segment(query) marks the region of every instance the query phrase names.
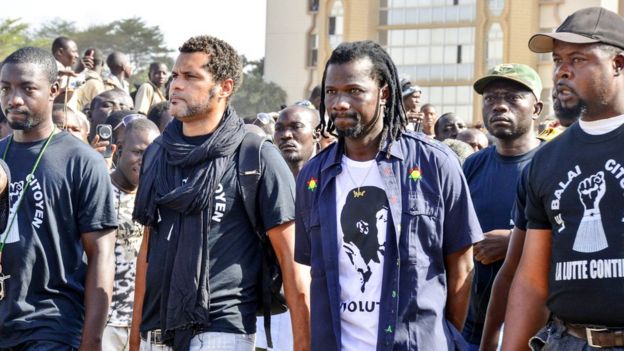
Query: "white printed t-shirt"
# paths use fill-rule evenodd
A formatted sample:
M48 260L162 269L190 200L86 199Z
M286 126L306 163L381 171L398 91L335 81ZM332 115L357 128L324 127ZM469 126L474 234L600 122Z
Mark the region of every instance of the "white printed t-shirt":
M341 345L343 350L363 351L376 349L379 319L379 303L381 294L386 236L389 207L384 185L375 160L362 162L354 161L343 155L342 162L342 171L336 178L337 239L339 252L339 279L341 291Z

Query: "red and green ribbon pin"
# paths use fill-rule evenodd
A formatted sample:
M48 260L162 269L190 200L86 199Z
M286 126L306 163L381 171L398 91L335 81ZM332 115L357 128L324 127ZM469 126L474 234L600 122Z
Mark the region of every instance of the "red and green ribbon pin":
M317 186L317 180L313 177L308 180L306 184L307 184L307 189L312 192L316 190Z
M419 167L413 167L409 172L409 178L414 181L418 181L422 179L422 175L421 171Z

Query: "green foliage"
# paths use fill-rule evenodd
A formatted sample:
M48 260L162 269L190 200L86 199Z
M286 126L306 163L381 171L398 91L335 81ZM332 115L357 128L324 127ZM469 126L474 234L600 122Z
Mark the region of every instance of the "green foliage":
M285 104L287 95L285 91L275 83L269 82L265 82L263 78L264 58L256 61L248 61L243 55L242 59L244 68L243 83L232 99L232 104L236 110L239 116L243 118L253 116L260 112L269 112L278 111L281 105Z
M74 22L57 18L43 24L34 31L27 24L21 23L19 19L12 19L0 20L0 58L3 58L18 48L28 45L50 50L52 41L59 36L65 36L75 40L82 55L87 48L99 48L106 56L115 50L126 54L135 68L134 74L130 81L137 84L147 81L147 71L149 63L156 61L166 63L171 70L174 61L168 56L172 51L164 45L164 35L157 26L148 26L142 18L134 17L114 21L110 23L93 25L85 29L79 29Z
M3 59L11 53L21 47L28 45L30 41L27 31L28 29L28 25L24 23L20 23L20 18L15 19L6 19L0 20L0 59Z

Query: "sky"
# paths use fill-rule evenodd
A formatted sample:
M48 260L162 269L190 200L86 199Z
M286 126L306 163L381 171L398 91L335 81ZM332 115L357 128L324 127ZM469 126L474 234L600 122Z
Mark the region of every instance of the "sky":
M258 59L264 57L265 46L266 0L169 0L165 1L131 0L113 0L95 1L61 0L57 1L43 0L15 0L0 13L0 18L18 18L35 28L42 23L57 18L75 22L80 30L90 25L108 23L118 19L141 17L148 26L159 26L164 36L167 47L175 51L187 39L194 35L207 34L221 38L231 44L240 54L244 54L249 59Z

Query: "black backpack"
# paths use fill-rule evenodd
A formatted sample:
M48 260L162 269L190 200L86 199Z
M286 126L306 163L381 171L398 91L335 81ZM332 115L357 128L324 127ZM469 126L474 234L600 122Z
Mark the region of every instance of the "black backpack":
M273 347L270 327L271 315L287 312L287 308L283 288L281 270L275 253L265 230L258 220L257 207L257 190L259 181L261 177L260 153L263 144L269 140L254 133L248 132L239 146L238 175L241 193L247 215L259 239L262 250L262 267L261 276L259 280L257 316L263 316L267 345L269 349Z
M262 268L257 291L259 296L256 316L263 316L267 343L268 348L273 348L270 330L271 315L287 312L287 307L283 289L281 270L275 253L268 238L266 231L258 221L258 217L256 209L258 183L261 177L260 154L262 145L269 139L247 131L239 147L238 170L239 190L242 197L247 216L259 239L259 243L262 248ZM144 154L143 164L144 170L153 162L157 152L155 148L153 152ZM156 143L158 148L162 147Z

